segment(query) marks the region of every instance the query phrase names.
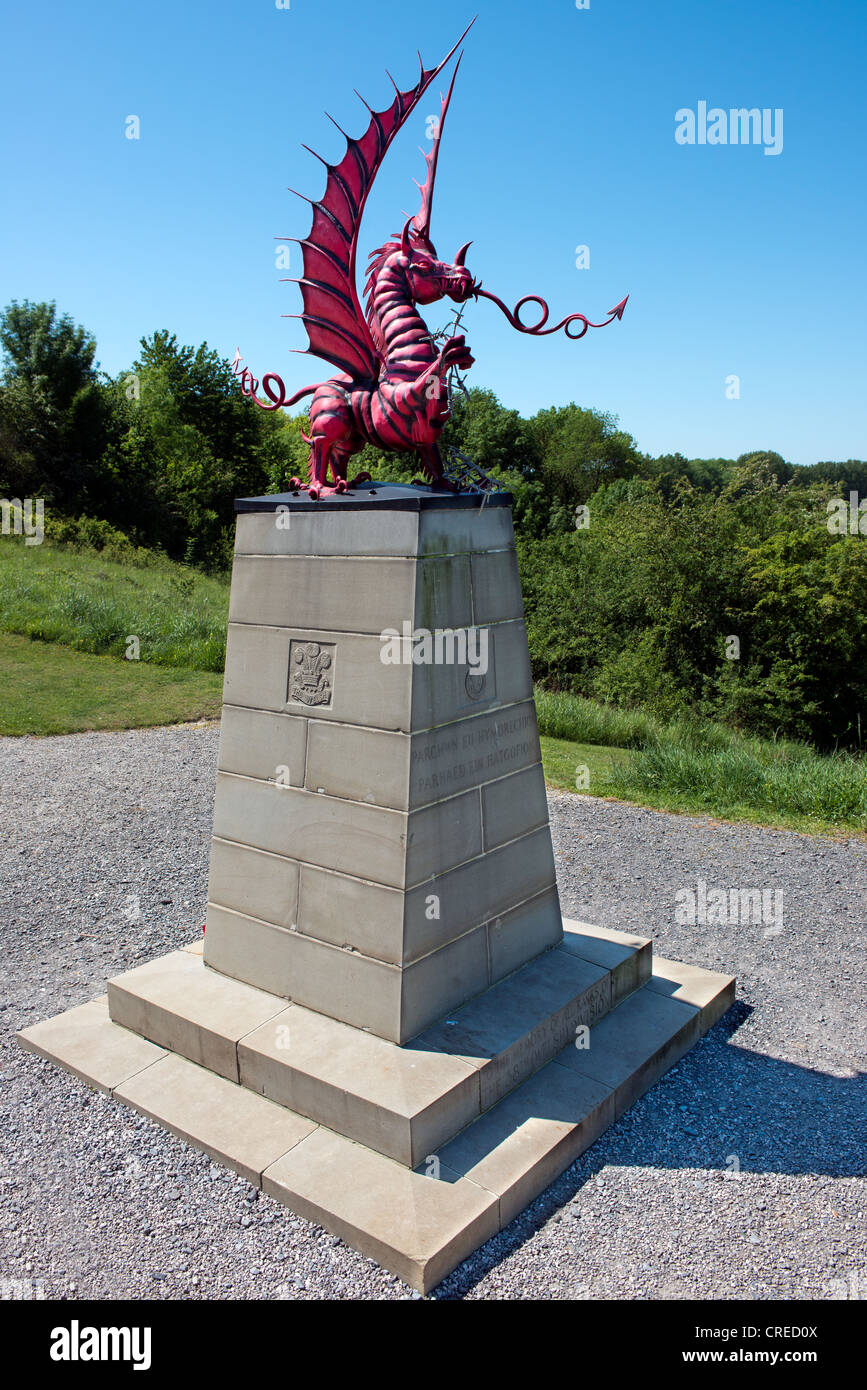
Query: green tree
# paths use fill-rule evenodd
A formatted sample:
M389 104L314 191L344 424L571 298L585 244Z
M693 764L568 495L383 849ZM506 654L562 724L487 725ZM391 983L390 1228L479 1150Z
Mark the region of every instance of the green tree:
M639 469L640 457L634 439L627 433L618 429L616 417L608 413L581 408L573 404L539 411L527 424L536 455L538 472L553 501L567 512L573 512L576 505L586 503L601 485L617 478L633 476Z
M4 358L0 388L0 481L5 491L34 496L40 494L61 510L85 510L100 503L103 480L102 460L110 429L110 407L99 381L95 358L95 338L66 314L58 316L55 303L34 303L13 301L0 315L0 346Z

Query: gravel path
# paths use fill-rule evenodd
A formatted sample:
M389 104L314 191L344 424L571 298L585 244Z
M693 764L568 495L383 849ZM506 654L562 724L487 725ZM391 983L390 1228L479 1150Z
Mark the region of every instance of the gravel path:
M867 879L867 845L659 814L616 803L551 793L551 811L564 911L570 916L652 936L658 953L737 974L739 1001L729 1016L527 1211L441 1285L436 1298L867 1298L863 1078L865 1043L862 970ZM409 1298L404 1284L147 1121L17 1047L14 1031L100 994L106 977L192 940L203 919L218 730L207 726L0 741L4 785L0 810L0 927L6 986L0 1016L5 1081L0 1166L0 1295L111 1298ZM767 936L763 925L679 926L675 894L700 880L710 887L783 890L783 931Z

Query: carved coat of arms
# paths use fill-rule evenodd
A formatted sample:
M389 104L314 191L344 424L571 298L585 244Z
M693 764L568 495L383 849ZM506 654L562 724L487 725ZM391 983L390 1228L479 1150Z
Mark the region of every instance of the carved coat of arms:
M332 694L333 664L331 652L315 642L292 644L289 699L310 706L330 704Z

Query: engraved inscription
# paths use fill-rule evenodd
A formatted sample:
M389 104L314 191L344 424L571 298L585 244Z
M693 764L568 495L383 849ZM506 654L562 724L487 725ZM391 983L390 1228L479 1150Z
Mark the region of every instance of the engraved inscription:
M479 784L510 770L517 770L538 758L534 713L526 707L508 715L495 715L464 721L450 729L446 727L422 739L414 740L411 756L412 789L415 795L444 794Z
M333 692L335 645L292 640L290 644L288 701L301 703L310 706L326 706L331 704Z

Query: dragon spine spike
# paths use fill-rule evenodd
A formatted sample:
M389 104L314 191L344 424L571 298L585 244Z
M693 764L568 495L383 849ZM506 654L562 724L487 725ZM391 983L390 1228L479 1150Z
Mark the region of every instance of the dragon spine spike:
M438 126L433 136L432 148L429 152L421 151L425 159L427 170L424 186L417 183L421 193L421 204L420 209L413 222L413 232L417 239L430 245L430 227L433 196L441 138L456 79L463 56L462 51L457 59L449 88L445 98L440 97L441 109Z
M352 139L347 133L331 115L327 112L324 112L326 116L344 137L348 145Z

